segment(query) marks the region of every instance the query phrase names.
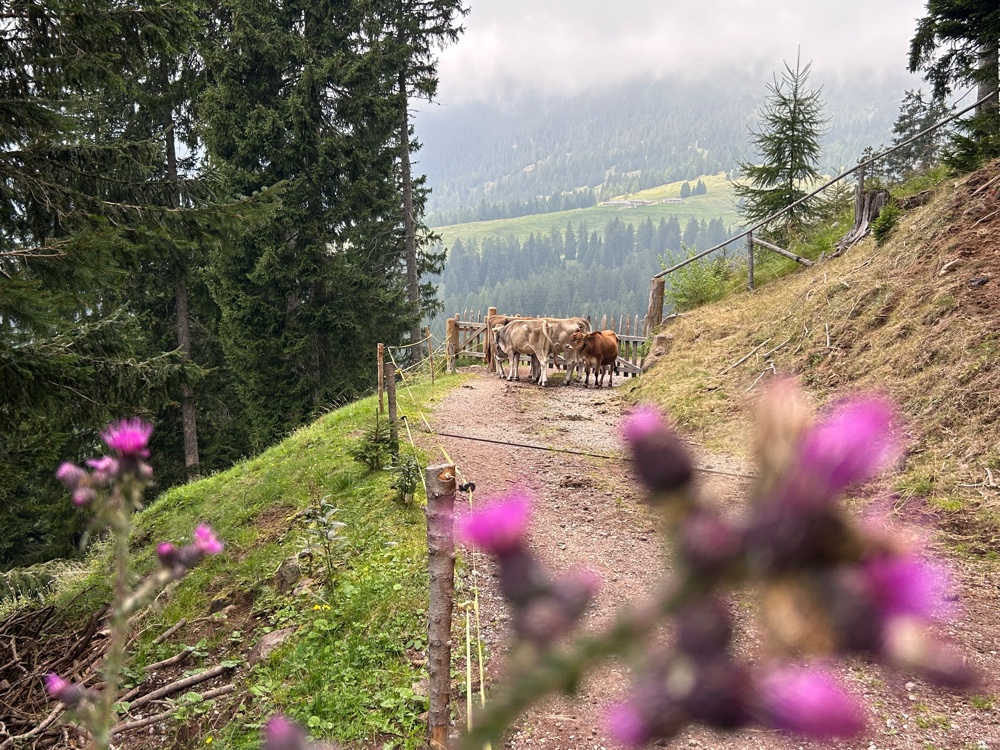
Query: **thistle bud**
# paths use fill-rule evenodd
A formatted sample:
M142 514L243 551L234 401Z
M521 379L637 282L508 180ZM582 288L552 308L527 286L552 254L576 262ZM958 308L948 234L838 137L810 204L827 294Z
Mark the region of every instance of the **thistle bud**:
M54 698L64 704L67 708L71 710L80 706L85 698L85 690L80 686L65 679L54 673L49 673L45 679L47 692Z
M689 452L674 430L670 428L653 407L639 407L627 420L623 429L623 437L631 449L639 477L649 489L656 493L673 493L689 485L693 475L693 466Z
M729 645L732 637L732 621L729 609L722 601L715 597L703 597L685 605L677 615L676 643L679 650L697 659L714 657L723 654Z
M307 750L306 732L299 726L282 715L276 714L270 718L264 726L262 750Z

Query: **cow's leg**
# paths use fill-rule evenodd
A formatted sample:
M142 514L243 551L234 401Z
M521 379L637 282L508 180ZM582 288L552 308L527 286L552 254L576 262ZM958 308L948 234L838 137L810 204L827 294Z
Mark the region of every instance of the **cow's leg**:
M612 387L613 383L613 371L614 365L609 365L608 370L609 388Z
M512 381L518 379L518 370L517 355L511 353L508 357L508 371L507 380Z

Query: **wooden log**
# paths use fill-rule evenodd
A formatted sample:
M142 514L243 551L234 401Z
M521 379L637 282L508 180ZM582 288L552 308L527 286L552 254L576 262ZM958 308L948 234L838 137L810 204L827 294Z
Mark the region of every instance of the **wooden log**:
M754 269L754 249L753 234L748 232L747 237L747 258L748 276L747 287L748 291L753 291L755 288Z
M428 738L430 747L442 749L446 748L450 715L451 671L451 636L454 593L454 570L455 550L453 534L454 504L456 488L456 474L454 465L446 464L427 467L425 473L427 492L427 533L429 582L427 659L429 680Z
M644 335L648 337L652 336L659 328L663 319L663 313L665 281L663 277L656 277L651 280L650 286L649 299L645 323Z
M749 235L753 244L758 245L797 262L805 266L812 266L813 262L778 246L755 237Z

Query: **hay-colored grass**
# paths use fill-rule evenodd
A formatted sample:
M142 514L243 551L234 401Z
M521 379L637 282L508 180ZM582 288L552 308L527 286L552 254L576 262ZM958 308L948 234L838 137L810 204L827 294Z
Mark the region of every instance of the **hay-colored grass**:
M751 443L750 426L757 396L775 373L795 375L818 405L850 392L879 391L897 400L906 419L908 452L900 474L895 477L896 505L936 516L955 541L973 550L995 549L999 531L1000 480L1000 370L996 367L1000 345L1000 278L994 278L1000 254L1000 162L973 174L939 183L927 204L905 212L887 243L878 248L871 237L842 255L684 315L663 330L672 337L669 353L632 386L632 398L662 404L684 429L709 449L747 455ZM758 351L736 367L732 365L759 346Z

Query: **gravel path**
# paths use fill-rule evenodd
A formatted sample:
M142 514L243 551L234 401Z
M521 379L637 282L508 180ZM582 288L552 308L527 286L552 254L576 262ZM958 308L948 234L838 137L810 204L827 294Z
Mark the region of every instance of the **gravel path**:
M669 568L651 517L624 461L444 437L439 440L458 466L463 480L476 482L476 503L518 487L529 491L535 503L528 535L539 558L553 570L588 568L604 581L594 607L585 617L583 628L597 628L608 622L618 607L643 601ZM626 407L614 390L563 386L558 377L544 390L526 381L506 383L479 366L466 369L479 376L451 392L438 406L431 424L438 430L461 435L620 457L624 450L618 434ZM841 670L846 683L865 698L871 726L866 737L837 747L865 750L1000 750L1000 705L995 682L983 696L955 695L908 676L851 663ZM604 708L622 696L628 684L627 667L613 663L585 681L575 699L552 698L528 711L508 735L505 748L600 749L615 747L604 727ZM990 678L996 674L1000 649L1000 580L995 567L965 562L956 578L961 613L947 632L968 650L971 660ZM508 615L490 561L480 555L468 557L469 571L462 584L478 583L485 641L491 657L488 679L501 677ZM670 746L712 749L807 747L804 743L762 729L723 735L692 724ZM728 457L697 455L702 488L735 509L742 501L750 468ZM737 594L736 625L743 633L736 647L751 659L758 647L748 595ZM463 620L456 618L456 628L464 628Z

